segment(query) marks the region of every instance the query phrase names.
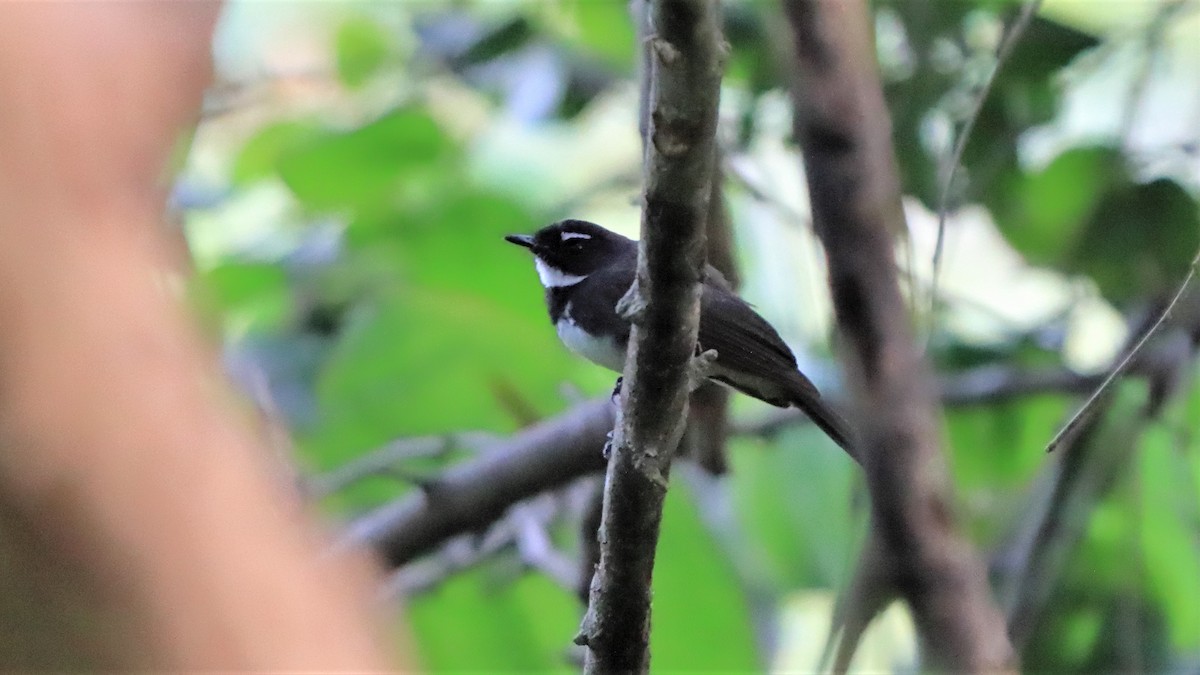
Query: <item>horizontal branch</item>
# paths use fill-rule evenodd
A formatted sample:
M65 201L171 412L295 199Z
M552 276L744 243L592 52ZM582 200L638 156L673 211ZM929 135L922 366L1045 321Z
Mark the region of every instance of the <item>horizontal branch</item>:
M375 548L393 568L430 553L455 536L485 528L502 517L507 508L533 495L558 488L582 476L599 473L605 466L601 452L613 419L612 404L605 398L585 401L559 415L507 437L480 444L473 433L471 445L479 455L452 466L422 491L414 491L394 502L351 521L346 528L345 543ZM986 404L1039 393L1083 393L1089 391L1104 375L1078 374L1065 369L1027 372L992 365L941 377L943 400L948 407ZM760 418L732 424L731 435L769 437L791 426L811 423L806 416L790 409L774 410ZM353 463L358 469L374 469L398 458L398 449L425 450L438 447L442 437L403 439L382 447L376 460L370 455ZM339 470L327 475L341 482L348 474ZM360 475L374 475L369 470L355 472ZM462 438L457 433L445 438Z
M1091 392L1104 378L1103 374L1084 374L1065 368L1050 368L1038 370L1027 370L1001 365L987 365L937 377L942 406L949 408L989 405L1027 396L1042 394L1081 394ZM760 417L735 423L730 430L732 434L739 435L770 437L789 427L810 422L804 414L794 409L774 409ZM1131 369L1130 374L1138 374L1138 369Z

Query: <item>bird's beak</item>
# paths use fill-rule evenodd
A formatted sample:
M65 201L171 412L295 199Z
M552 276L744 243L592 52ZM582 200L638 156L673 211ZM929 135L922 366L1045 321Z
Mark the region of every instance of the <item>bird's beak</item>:
M529 235L505 235L505 240L513 244L527 248L532 250L534 245L534 238Z

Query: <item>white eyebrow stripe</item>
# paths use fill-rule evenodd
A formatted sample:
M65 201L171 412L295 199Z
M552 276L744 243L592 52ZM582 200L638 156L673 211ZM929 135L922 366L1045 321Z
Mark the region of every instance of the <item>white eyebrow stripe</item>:
M582 239L589 240L593 237L589 234L567 231L563 231L561 234L561 240L565 242L572 239Z
M540 281L545 288L560 288L574 285L584 280L587 276L571 275L548 264L540 258L535 258L535 265Z

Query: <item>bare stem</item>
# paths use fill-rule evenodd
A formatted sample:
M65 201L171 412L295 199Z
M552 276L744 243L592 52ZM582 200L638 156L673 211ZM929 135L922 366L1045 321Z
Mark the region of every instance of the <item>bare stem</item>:
M1136 356L1153 335L1155 335L1187 291L1200 263L1200 251L1194 258L1185 277L1167 306L1156 320L1124 357L1113 369L1082 406L1056 434L1047 445L1046 451L1051 452L1057 448L1064 438L1068 438L1083 422L1088 420L1097 403L1116 379L1126 372Z
M938 210L938 225L932 263L930 298L931 325L937 308L939 283L945 240L946 221L951 204L953 185L974 127L1000 71L1042 4L1042 0L1028 0L1007 31L997 51L993 67L986 80L976 95L973 107L965 121L958 136L950 158L943 168L944 179L942 184Z

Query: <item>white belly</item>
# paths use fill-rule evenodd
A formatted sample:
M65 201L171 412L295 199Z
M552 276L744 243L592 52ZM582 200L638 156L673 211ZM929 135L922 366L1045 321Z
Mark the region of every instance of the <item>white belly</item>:
M585 332L572 320L568 311L556 325L557 333L561 341L574 353L587 359L596 364L620 373L624 369L625 354L624 350L620 348L615 339L609 338L597 338Z

